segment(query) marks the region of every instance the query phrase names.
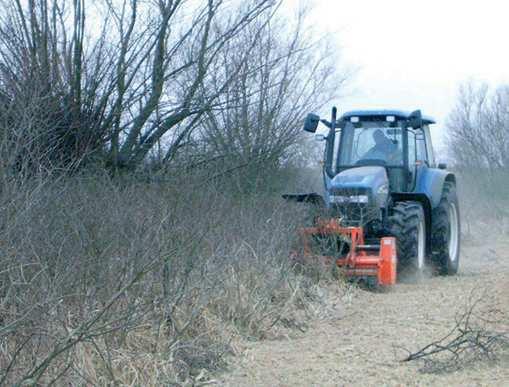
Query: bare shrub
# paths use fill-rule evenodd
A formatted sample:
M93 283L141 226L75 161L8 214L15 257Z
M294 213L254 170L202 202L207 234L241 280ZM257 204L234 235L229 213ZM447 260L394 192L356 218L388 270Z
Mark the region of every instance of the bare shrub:
M0 380L4 383L74 384L85 383L104 385L110 383L147 385L182 382L204 376L208 371L224 366L225 356L231 352L230 341L238 335L259 338L293 326L304 330L306 318L325 304L324 296L316 282L293 271L287 254L300 214L269 192L248 197L224 192L221 184L203 184L203 175L148 182L130 177L113 180L105 174L101 176L82 175L69 178L30 180L13 180L3 188L0 198L0 295Z

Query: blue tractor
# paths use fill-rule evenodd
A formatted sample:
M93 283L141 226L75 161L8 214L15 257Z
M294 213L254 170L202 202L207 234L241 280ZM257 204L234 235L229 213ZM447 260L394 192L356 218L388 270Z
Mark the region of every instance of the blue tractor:
M379 284L393 284L397 273L423 274L425 267L433 268L433 272L452 275L458 272L460 245L460 218L455 175L446 169L446 164L436 164L430 134L430 125L435 123L434 119L422 115L419 110L409 113L396 110L372 110L350 111L337 118L337 109L333 108L330 122L311 113L305 118L304 131L315 133L319 123L323 123L327 129L327 135L314 134L318 139L325 142L323 177L325 188L324 197L315 193L283 195L287 199L299 202L310 202L322 208L322 216L316 218L313 226L300 231L304 241L306 256L319 256L334 260L349 276L378 278ZM334 249L328 248L327 253L313 251L310 246L316 246L318 241L332 238ZM395 243L393 256L381 247L391 242ZM384 259L388 260L387 267L383 269ZM345 248L344 240L350 241ZM380 273L387 268L387 273Z

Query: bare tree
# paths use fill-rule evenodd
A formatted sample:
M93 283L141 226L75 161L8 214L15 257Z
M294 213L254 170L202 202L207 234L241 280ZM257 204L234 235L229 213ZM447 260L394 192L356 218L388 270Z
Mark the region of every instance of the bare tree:
M193 2L184 0L109 0L103 3L89 3L85 1L55 0L3 1L4 14L0 24L0 83L3 106L0 115L7 138L25 139L17 157L23 159L28 154L41 154L66 165L96 152L106 155L112 166L133 168L141 164L151 149L160 141L166 141L170 153L180 147L185 135L180 131L210 109L249 58L247 52L213 90L203 86L209 82L210 74L226 44L255 21L270 15L275 4L272 0L229 3L219 0ZM256 31L246 45L254 45L258 39ZM42 148L35 153L35 146Z
M489 85L470 82L461 86L457 103L450 115L447 124L449 148L457 165L472 168L486 168L491 171L509 168L509 86L503 85L494 90L490 90Z
M447 138L449 151L462 182L461 187L469 187L463 190L461 195L466 213L464 218L467 230L471 230L471 226L476 223L497 220L497 226L500 230L504 230L504 225L509 214L507 210L507 193L509 189L509 85L501 85L495 88L490 88L487 84L470 81L461 86L457 102L447 121Z
M120 161L128 165L139 164L156 143L168 132L181 124L186 125L185 120L189 118L194 120L209 109L216 99L237 74L241 64L223 79L218 90L209 90L203 87L210 74L210 69L227 42L249 25L263 13L270 10L272 2L265 0L251 2L240 7L236 12L231 13L223 9L223 1L209 1L199 9L190 26L185 28L171 41L170 19L178 18L183 10L181 2L169 2L161 8L161 19L165 22L158 25L156 48L150 68L150 89L148 95L144 97L140 108L128 123L125 140L121 145L119 151ZM172 138L169 147L171 152L180 146L185 137L185 130ZM219 15L223 16L222 23L214 23ZM257 39L256 33L249 44L253 44ZM249 58L244 55L242 64Z
M264 26L259 21L251 25L235 38L228 42L228 49L223 51L221 60L209 87L217 91L222 87L221 79L235 69L240 68L238 75L219 97L215 108L206 113L206 118L202 123L202 139L209 151L216 155L224 155L241 165L265 163L277 163L290 157L299 141L302 118L309 112L318 109L338 95L347 75L338 73L337 56L334 50L326 45L324 41L312 41L305 28L305 10L301 10L294 23L283 18L275 18ZM260 37L254 45L249 45L250 39L254 32L261 30ZM248 62L243 62L243 57L247 51L250 58Z
M107 65L100 60L106 48L104 38L90 45L88 54L85 54L85 1L21 1L2 1L3 12L0 22L0 90L2 101L0 108L0 127L2 131L2 162L20 169L25 167L36 168L49 164L68 165L79 161L86 153L102 144L103 134L100 130L100 122L109 101L100 98L103 93L103 80L108 71Z

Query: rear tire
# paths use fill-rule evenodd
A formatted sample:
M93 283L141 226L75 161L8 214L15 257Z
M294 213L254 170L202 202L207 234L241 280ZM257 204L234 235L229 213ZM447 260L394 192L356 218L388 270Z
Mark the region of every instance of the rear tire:
M453 275L457 273L459 265L460 239L461 232L460 229L460 218L458 202L455 185L450 182L445 182L443 188L442 197L439 204L432 212L432 234L431 238L432 246L432 255L433 261L440 274L447 275Z
M423 273L425 268L426 252L426 225L424 212L421 203L410 201L403 201L395 204L388 218L389 233L396 238L398 265L398 273L408 275L420 277Z

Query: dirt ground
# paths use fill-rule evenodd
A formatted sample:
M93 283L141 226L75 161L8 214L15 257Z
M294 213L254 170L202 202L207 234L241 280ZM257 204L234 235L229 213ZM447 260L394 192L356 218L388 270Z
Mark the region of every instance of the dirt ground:
M356 289L343 294L334 317L315 322L305 333L281 339L249 343L242 346L241 354L229 371L217 380L220 385L231 386L319 386L366 385L411 386L415 385L500 386L509 386L509 353L502 353L497 362L480 361L472 364L468 368L440 374L422 372L422 362L401 363L407 353L403 348L414 351L440 338L453 327L455 314L464 308L473 289L486 289L490 296L489 302L500 302L509 310L509 238L505 236L489 244L463 240L460 271L457 276L428 278L419 283L399 284L388 292L378 293Z

